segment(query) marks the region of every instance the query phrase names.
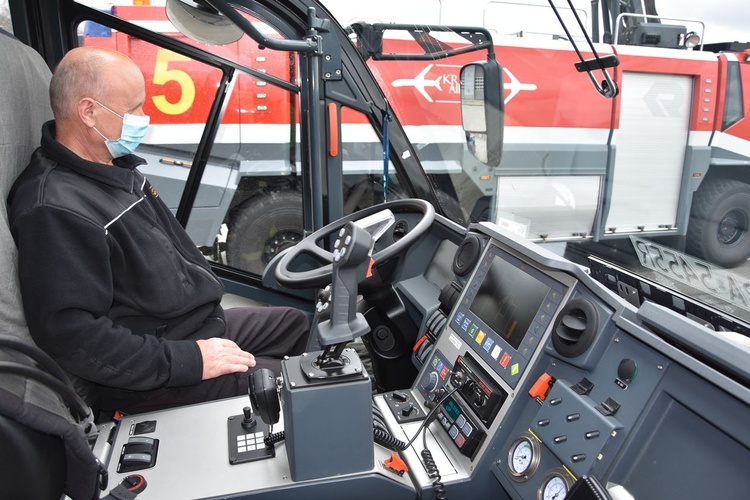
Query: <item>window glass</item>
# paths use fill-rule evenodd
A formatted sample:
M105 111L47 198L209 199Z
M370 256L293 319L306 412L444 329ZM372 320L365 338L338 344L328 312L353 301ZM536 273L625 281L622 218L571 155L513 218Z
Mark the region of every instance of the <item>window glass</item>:
M249 72L233 71L220 125L210 150L209 157L186 227L188 234L208 258L260 276L268 261L282 249L299 241L302 236L302 198L299 184L298 135L297 55L263 48L246 36L234 43L210 47L189 39L177 31L167 19L163 6L116 5L104 8L109 13L235 62ZM143 110L152 117L149 134L135 153L147 159L148 164L140 168L172 211L176 213L222 78L222 72L216 68L95 23L87 22L78 28L80 44L102 46L123 52L136 61L145 76L147 88L147 105ZM250 17L258 29L269 36L280 36L270 26ZM280 87L273 79L287 81L289 90ZM259 77L273 75L267 80Z
M166 0L78 0L78 2L92 7L149 30L176 38L182 42L205 50L211 53L240 63L249 67L282 79L287 80L286 68L265 65L265 54L252 39L245 34L235 43L224 45L207 44L191 39L180 33L168 18L165 9ZM276 29L244 12L240 11L260 32L266 36L274 38L282 38ZM94 23L90 23L79 30L79 36L92 36L98 33L107 33L109 29Z
M488 220L491 201L495 188L495 179L490 168L476 160L467 150L465 134L461 126L460 107L460 87L459 70L465 62L477 60L474 53L437 60L415 61L377 61L371 58L366 62L383 89L394 112L398 117L417 153L419 159L433 186L445 215L462 226L471 221ZM414 41L403 33L387 31L383 43L383 53L412 54L419 48ZM435 37L456 46L465 45L467 41L452 33L435 33Z
M402 198L406 196L401 186L394 167L391 162L386 175L383 160L383 144L365 116L359 112L348 108L342 108L342 141L341 150L343 165L343 198L344 202L343 213L347 215L358 210L383 202Z
M721 130L725 130L738 121L743 117L742 81L741 80L739 63L735 61L728 63L727 74L727 94L725 104L724 117Z
M196 207L191 214L188 228L204 227L206 236L217 236L218 245L212 257L224 263L259 276L269 261L282 250L300 241L303 235L302 194L300 184L300 163L298 159L298 94L267 84L262 80L239 73L211 153L211 159L226 167L220 170L227 176L218 178L205 173L200 189L224 191L217 207ZM282 66L289 68L297 58L286 53L264 50L265 63L272 69Z
M12 25L8 3L8 0L0 0L0 28L10 33L13 33Z

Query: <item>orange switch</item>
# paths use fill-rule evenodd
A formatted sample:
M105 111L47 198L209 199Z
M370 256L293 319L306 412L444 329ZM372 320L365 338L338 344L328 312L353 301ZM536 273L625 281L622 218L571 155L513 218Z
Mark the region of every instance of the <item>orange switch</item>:
M537 398L543 401L546 397L554 381L553 377L546 373L542 374L529 391L529 395L533 398Z
M403 474L409 470L407 465L403 461L395 452L392 452L390 458L385 460L383 463L386 469L399 475L399 476L403 476Z
M426 334L419 338L418 340L415 344L413 348L413 352L417 352L417 351L422 344L427 340L427 336Z

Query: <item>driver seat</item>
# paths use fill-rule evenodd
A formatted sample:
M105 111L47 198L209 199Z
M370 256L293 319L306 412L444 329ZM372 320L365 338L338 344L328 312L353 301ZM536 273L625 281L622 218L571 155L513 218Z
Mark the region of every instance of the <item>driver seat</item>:
M0 29L0 82L0 143L0 190L3 200L0 204L0 273L4 278L4 286L0 290L0 443L0 471L1 497L8 499L59 499L64 493L74 499L95 499L99 497L99 464L89 445L89 439L97 433L91 410L76 393L65 374L55 362L35 345L29 333L24 316L17 275L17 252L10 230L5 200L14 181L27 164L32 152L39 146L42 122L52 118L48 95L51 73L41 56L6 32Z

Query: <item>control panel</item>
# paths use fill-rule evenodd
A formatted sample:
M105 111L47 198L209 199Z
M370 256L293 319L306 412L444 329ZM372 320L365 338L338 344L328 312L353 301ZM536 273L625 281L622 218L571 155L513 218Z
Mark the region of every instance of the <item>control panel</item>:
M454 372L458 378L465 381L457 391L486 428L490 426L507 397L507 393L477 364L471 360L470 354L467 353L457 359Z
M425 404L429 405L430 401L440 399L442 395L445 395L445 386L447 385L453 366L439 350L436 349L429 361L428 366L423 372L418 382L417 387L421 394L424 398Z
M454 444L463 455L473 459L478 448L484 439L486 434L476 422L470 411L466 411L454 396L448 396L442 403L437 415L438 420L449 436Z
M515 388L525 371L565 297L568 287L548 275L498 247L490 245L466 288L453 313L449 324L473 350L477 357L483 360L510 388Z

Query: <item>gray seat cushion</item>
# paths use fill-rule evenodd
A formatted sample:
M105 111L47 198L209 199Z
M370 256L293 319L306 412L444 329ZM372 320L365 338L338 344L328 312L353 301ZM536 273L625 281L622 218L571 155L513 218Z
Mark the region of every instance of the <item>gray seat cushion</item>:
M4 282L0 290L0 334L9 336L13 340L21 340L32 354L37 350L29 333L24 316L18 281L16 248L10 232L6 204L7 195L15 179L28 163L31 153L39 146L42 124L52 118L48 94L51 72L37 52L0 30L0 114L3 118L0 122L0 187L3 201L0 205L0 274ZM31 357L21 353L18 348L7 348L14 343L5 342L0 348L0 415L12 419L28 429L29 443L60 443L64 457L65 493L74 499L98 498L97 477L98 464L88 445L87 438L97 432L90 413L84 418L76 418L66 405L72 400L84 407L83 402L78 400L74 390L60 392L59 384L68 381L60 370L40 370L54 361L39 362L45 355L40 351ZM14 481L19 488L23 486L22 479L6 466L1 472L3 480ZM32 481L39 480L39 472L52 464L41 463L38 470L32 471L36 478L28 479L29 493L35 491ZM0 428L0 432L13 432L13 439L23 439L17 427L5 425ZM42 378L16 373L20 368L34 374L41 372ZM20 463L13 457L2 457L5 464ZM0 447L0 454L12 453L9 447ZM52 440L39 439L39 434L49 436ZM0 442L7 442L1 435Z

